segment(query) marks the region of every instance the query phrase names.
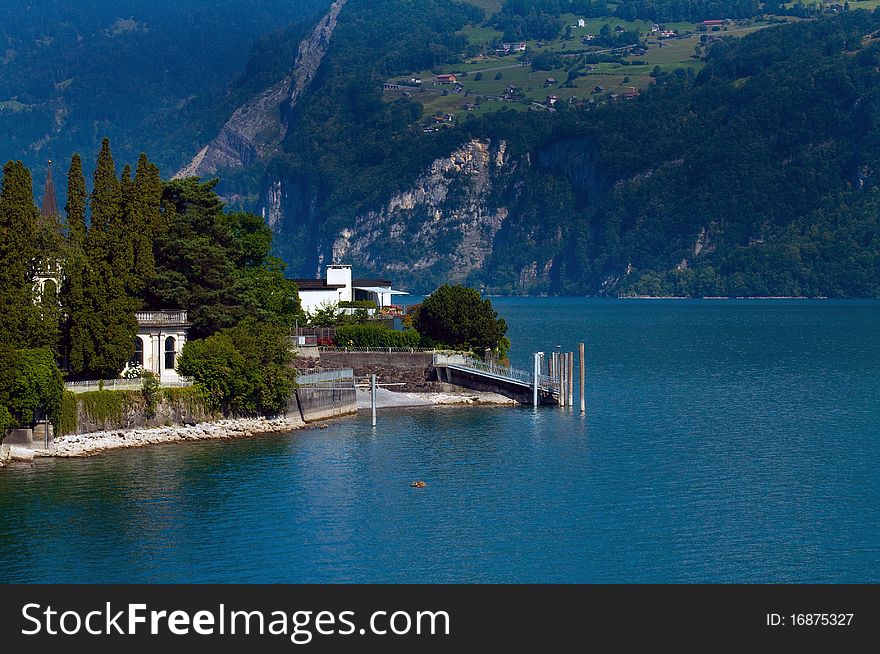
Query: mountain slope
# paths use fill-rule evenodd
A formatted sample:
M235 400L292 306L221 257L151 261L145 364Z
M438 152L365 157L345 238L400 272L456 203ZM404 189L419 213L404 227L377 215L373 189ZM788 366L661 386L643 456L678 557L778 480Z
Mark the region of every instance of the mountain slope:
M241 74L252 46L263 35L298 21L312 22L330 4L330 0L254 0L245 4L240 0L79 0L74 3L57 0L5 0L0 6L0 151L8 157L22 158L41 176L47 157L66 161L73 152L94 153L103 136L110 136L118 155L131 162L140 151L150 151L164 168L178 168L206 131L216 131L225 119L222 106L234 79Z
M868 12L848 12L841 17L763 30L738 41L721 42L711 50L701 74L662 75L656 89L627 104L544 113L502 112L475 119L442 133L426 135L385 123L382 142L371 129L343 136L348 158L327 156L303 162L310 140L324 144L317 125L301 124L288 140L289 154L269 167L264 209L283 243L281 250L301 275L312 273L334 256L410 283L418 291L452 277L499 292L634 293L689 295L876 295L880 292L876 222L878 75L877 21ZM384 110L404 112L411 103L400 101ZM338 120L339 112L324 107L325 121ZM478 165L455 163L480 152ZM488 153L504 152L502 166Z

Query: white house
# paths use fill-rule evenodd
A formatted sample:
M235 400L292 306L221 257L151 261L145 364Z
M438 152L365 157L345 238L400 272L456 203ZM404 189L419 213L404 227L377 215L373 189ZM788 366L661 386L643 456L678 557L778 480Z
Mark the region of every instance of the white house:
M189 325L186 310L164 310L160 311L137 311L138 333L135 339L135 352L132 360L123 373L127 372L129 368L139 366L145 371L156 373L161 383L176 382L180 380L176 370L178 357L187 339Z
M326 276L321 279L292 279L298 286L301 305L304 311L312 314L321 307L335 306L342 302L363 301L374 301L380 310L392 307L394 295L408 295L405 292L393 289L389 280L379 279L352 279L352 266L343 264L333 264L327 267Z

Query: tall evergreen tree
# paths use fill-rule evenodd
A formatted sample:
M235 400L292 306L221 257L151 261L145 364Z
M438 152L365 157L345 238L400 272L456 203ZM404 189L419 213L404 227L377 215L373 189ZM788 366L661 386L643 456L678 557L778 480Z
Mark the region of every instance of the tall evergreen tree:
M89 346L88 327L92 320L92 307L87 301L84 291L86 260L84 247L87 233L86 214L88 195L80 154L73 155L68 173L68 185L66 210L67 238L64 267L64 280L62 284L61 301L67 316L67 328L65 332L64 347L70 368L75 374L82 373L86 370L86 361L91 358L91 350Z
M137 325L135 315L139 303L127 291L130 255L123 211L123 183L116 176L114 163L108 140L104 139L98 158L90 197L91 223L86 233L84 248L82 295L83 303L78 316L71 319L71 370L75 375L87 377L116 377L133 353Z
M130 291L141 296L156 274L154 252L154 239L157 232L163 228L164 217L161 211L161 204L164 185L158 167L150 162L145 155L141 154L138 161L131 194L126 213L132 239L132 262Z
M40 219L38 210L34 203L31 174L21 162L10 161L3 167L3 178L0 190L0 344L8 348L21 348L35 346L32 329L38 318L33 285L37 254L34 244Z
M71 245L77 246L81 249L83 248L86 234L86 211L88 199L88 194L80 155L76 152L72 158L68 174L68 188L66 209L68 234Z

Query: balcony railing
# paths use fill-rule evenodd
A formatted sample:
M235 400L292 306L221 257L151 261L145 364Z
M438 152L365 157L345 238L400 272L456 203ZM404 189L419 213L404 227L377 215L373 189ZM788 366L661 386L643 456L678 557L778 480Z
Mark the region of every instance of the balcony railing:
M146 326L184 326L188 325L187 318L187 310L159 310L157 311L144 311L136 312L136 318L139 325Z

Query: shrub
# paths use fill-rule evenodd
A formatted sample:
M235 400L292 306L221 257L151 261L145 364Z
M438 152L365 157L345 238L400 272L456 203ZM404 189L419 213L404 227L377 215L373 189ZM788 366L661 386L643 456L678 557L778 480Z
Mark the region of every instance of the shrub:
M180 357L178 369L179 373L193 378L197 386L203 393L210 410L219 410L228 415L276 415L284 411L295 387L295 373L290 365L292 356L286 330L276 325L266 323L246 322L236 327L223 330L206 339L187 342Z
M409 348L417 347L420 342L420 335L417 331L410 329L402 331L393 330L379 324L365 324L361 325L351 325L341 326L336 329L336 343L342 347L386 347Z
M471 350L481 357L487 349L495 351L500 357L505 356L510 341L506 338L507 325L504 319L500 318L488 299L483 300L476 290L458 285L443 285L426 298L416 311L412 313L411 319L414 326L430 343Z
M160 381L157 375L152 372L148 371L143 373L142 393L144 400L144 413L146 417L151 418L155 416L160 394Z
M60 428L63 381L52 351L46 348L15 351L13 357L14 361L10 374L4 384L8 386L3 394L2 403L11 419L12 426L31 425L44 415L51 421L56 431ZM3 415L0 422L8 422L11 420Z

